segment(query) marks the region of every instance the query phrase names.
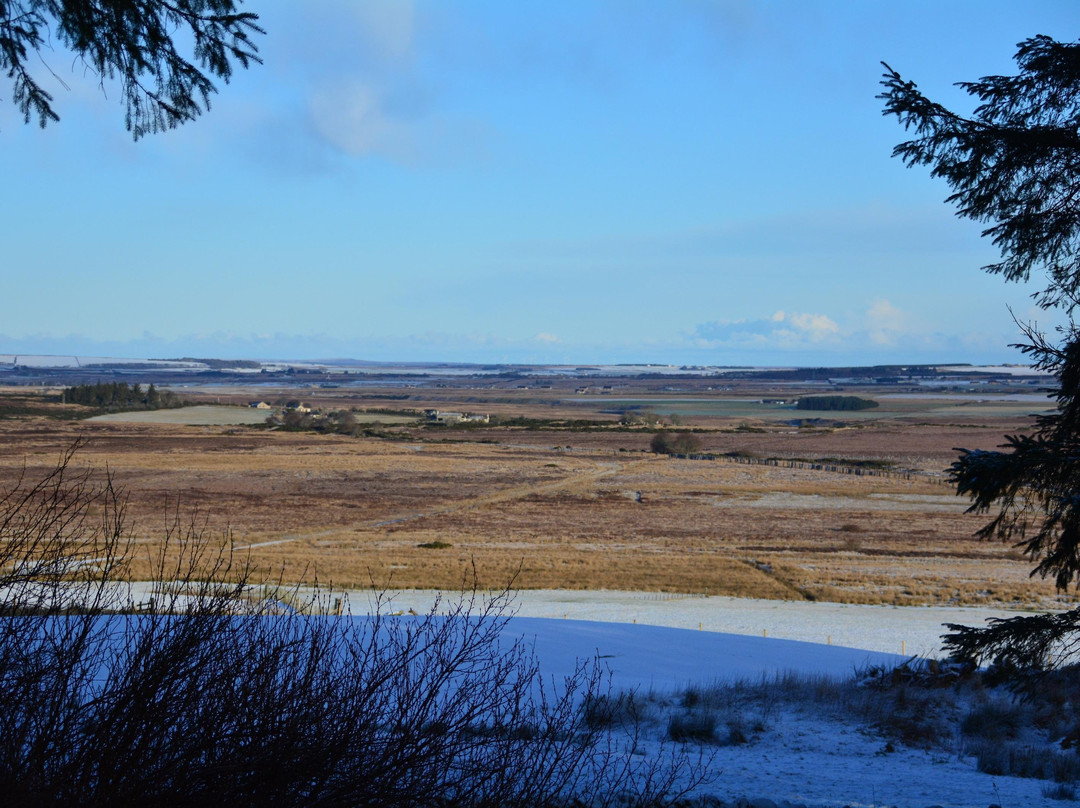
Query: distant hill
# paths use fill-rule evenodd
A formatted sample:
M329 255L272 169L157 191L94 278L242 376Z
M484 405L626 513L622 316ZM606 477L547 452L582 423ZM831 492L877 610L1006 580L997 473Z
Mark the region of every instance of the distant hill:
M203 358L184 357L176 359L166 360L173 362L196 363L202 364L211 369L221 370L234 369L261 369L262 363L255 360Z

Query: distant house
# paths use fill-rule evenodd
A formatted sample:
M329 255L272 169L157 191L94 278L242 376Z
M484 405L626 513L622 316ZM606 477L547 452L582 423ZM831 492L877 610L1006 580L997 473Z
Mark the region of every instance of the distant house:
M264 401L257 401L253 402L249 402L249 407L262 410L263 409L271 409L271 405Z
M292 410L301 413L310 413L311 409L299 401L291 401L286 403L285 408L286 411Z
M473 414L449 411L431 410L426 410L425 414L429 421L444 424L468 422L479 423L490 423L490 416L486 414Z

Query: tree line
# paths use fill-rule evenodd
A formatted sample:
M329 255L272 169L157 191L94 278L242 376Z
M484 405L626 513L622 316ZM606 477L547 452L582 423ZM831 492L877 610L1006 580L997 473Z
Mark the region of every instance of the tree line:
M357 436L363 434L364 428L357 421L351 410L341 410L324 412L303 412L296 408L287 408L283 414L271 414L266 420L266 425L289 431L311 431L327 434L339 434Z
M813 396L800 398L796 404L796 409L814 411L856 411L879 407L876 401L855 396L833 395Z
M116 411L139 410L144 409L149 410L182 407L184 402L172 392L158 390L152 382L145 390L138 382L131 386L125 382L102 382L68 387L62 391L61 398L64 403L79 404L101 410Z

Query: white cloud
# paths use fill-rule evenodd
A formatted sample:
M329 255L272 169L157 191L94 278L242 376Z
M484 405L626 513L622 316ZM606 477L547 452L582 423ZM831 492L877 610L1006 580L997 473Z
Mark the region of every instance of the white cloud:
M799 332L816 341L827 338L840 332L840 327L827 315L803 313L805 314L793 314L788 316L785 321L789 323Z
M352 157L376 155L411 164L416 153L417 132L428 124L432 83L425 79L417 62L419 16L411 0L324 0L313 4L298 4L276 22L288 32L280 46L292 71L275 68L280 74L279 86L286 91L298 91L307 110L308 135L313 133L336 150Z
M834 341L842 336L842 329L831 317L818 313L796 313L779 310L766 319L727 321L716 321L697 326L694 333L695 341L702 346L719 345L735 347L783 348L795 349Z
M333 83L314 92L310 104L310 109L315 127L332 145L351 156L377 154L399 160L407 160L412 152L412 138L409 125L389 112L384 94L374 85L358 79Z
M1007 333L973 329L960 323L930 323L883 298L868 302L862 312L840 319L820 313L778 311L764 318L708 322L696 326L686 339L696 350L719 351L741 358L732 361L751 361L750 357L767 357L766 363L828 362L874 364L880 362L944 361L1001 361L996 357L1011 357L1005 346L1011 341Z
M535 341L546 343L556 343L560 342L559 336L546 332L540 332L534 338Z
M308 105L311 125L317 134L333 148L351 157L379 156L410 167L426 164L452 165L484 159L491 131L478 120L458 117L447 117L432 108L432 97L422 84L406 82L388 83L354 77L327 82L312 92Z
M866 312L866 330L870 340L876 345L892 345L896 343L897 338L910 331L909 317L903 312L888 301L883 299L874 302Z

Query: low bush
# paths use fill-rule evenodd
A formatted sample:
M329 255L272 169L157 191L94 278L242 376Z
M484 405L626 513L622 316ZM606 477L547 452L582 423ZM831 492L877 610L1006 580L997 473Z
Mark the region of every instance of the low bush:
M654 434L650 442L650 451L659 454L690 454L700 451L701 443L697 435L690 432L673 432L661 431Z
M965 716L961 723L961 730L965 736L997 742L1016 737L1025 718L1020 705L1012 701L1006 702L993 701L977 705Z
M677 711L671 714L668 721L667 735L670 739L682 742L694 741L719 746L739 745L749 743L755 733L764 731L768 708L762 707L760 718L748 722L743 713L748 708L760 707L758 703L765 691L758 692L757 688L748 688L743 685L717 684L709 687L689 686L679 694Z
M582 702L582 715L586 725L594 731L638 724L644 717L643 705L633 692L623 692L617 694L605 693L589 694Z
M988 774L1050 780L1061 783L1074 783L1080 780L1080 759L1075 752L1069 751L1048 750L1040 746L1028 744L1022 745L980 742L968 750L975 755L978 770Z
M1042 795L1050 799L1075 801L1078 797L1076 787L1070 784L1064 783L1058 783L1052 786L1047 786L1042 789Z
M717 740L716 731L720 716L713 710L707 709L696 709L671 715L668 723L667 734L671 740L679 742L695 741L702 743L712 743Z
M722 745L742 745L750 742L752 732L751 728L747 726L741 717L730 719L726 722L726 736L721 740Z

